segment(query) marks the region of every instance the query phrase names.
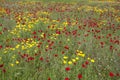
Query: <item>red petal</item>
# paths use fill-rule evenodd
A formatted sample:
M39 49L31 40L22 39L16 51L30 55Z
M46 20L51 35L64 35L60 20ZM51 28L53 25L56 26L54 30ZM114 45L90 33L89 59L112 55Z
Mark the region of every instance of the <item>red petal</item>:
M82 78L82 74L78 74L78 78L81 79Z
M109 74L110 77L113 77L114 75L113 71L112 73L111 71Z
M67 76L65 79L66 80L70 80Z

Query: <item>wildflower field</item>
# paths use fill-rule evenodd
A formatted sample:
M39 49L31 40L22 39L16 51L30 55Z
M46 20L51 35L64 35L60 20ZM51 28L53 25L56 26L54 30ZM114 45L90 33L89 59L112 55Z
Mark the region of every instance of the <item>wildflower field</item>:
M120 4L119 0L90 0L89 1L85 0L28 0L0 0L0 80L120 80Z

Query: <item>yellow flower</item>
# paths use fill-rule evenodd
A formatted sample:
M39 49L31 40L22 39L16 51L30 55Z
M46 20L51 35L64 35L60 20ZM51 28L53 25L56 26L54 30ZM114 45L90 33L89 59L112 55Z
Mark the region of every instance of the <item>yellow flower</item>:
M16 64L19 64L19 61L16 61Z
M4 51L4 53L7 53L7 51Z
M63 64L66 64L67 63L64 59L63 62Z
M87 59L90 60L89 56Z
M34 45L30 44L29 47L32 47Z
M66 26L67 26L68 23L67 22L63 22L63 25Z
M73 62L76 62L76 59L72 59Z
M20 45L19 44L15 47L18 48L19 48Z
M44 38L44 34L43 32L40 36L43 38Z
M72 64L72 61L68 61L68 64Z
M78 56L85 57L85 54L78 53Z
M68 57L66 56L62 57L65 59L68 59Z
M28 25L28 28L31 29L33 27L30 25Z
M70 41L70 39L67 39L67 41Z
M47 48L50 46L46 45L46 49Z
M84 52L80 51L81 54Z
M10 64L13 68L14 64L13 63Z
M79 57L76 57L76 60L79 60Z
M55 36L58 36L60 34L55 34Z
M24 48L26 47L22 46L22 50L26 49Z
M63 28L58 28L59 30L63 30Z
M79 53L79 50L76 50L77 53Z
M81 57L85 57L85 54L82 54Z
M12 48L10 49L14 51L15 49L16 48Z
M90 59L92 60L90 61L94 63L96 61L94 59Z

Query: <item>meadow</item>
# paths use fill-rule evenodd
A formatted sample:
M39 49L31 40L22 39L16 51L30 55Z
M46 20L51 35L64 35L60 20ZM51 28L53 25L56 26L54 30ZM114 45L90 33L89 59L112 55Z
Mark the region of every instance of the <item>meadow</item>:
M119 0L102 0L98 1L86 0L31 0L0 0L0 80L120 80L120 4Z

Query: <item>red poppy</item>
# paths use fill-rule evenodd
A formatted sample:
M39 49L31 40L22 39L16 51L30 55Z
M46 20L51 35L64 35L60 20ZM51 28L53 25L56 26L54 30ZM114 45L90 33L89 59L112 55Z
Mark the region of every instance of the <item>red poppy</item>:
M60 34L62 33L58 30L56 30L56 34Z
M10 9L6 9L6 13L9 14L10 14Z
M54 45L54 41L52 41L49 45L49 47L53 46Z
M90 34L86 34L84 36L86 37Z
M33 38L38 38L38 36L33 36Z
M2 45L0 45L0 50L2 47Z
M119 44L120 44L120 41L119 40L115 40L114 43Z
M44 38L46 38L46 34L43 34Z
M1 35L3 33L1 32L0 32Z
M1 27L3 25L1 24L0 24Z
M40 45L36 46L39 48L40 48Z
M110 50L114 49L113 48L113 46L110 46Z
M84 64L81 65L83 66L81 67L86 68L86 65Z
M69 49L69 47L67 45L63 48L68 49Z
M62 55L63 54L66 52L62 51Z
M70 71L70 67L66 67L65 69L66 71Z
M5 74L6 70L5 69L2 70Z
M78 34L77 33L77 30L73 30L72 33L74 35Z
M43 57L40 57L39 60L43 61L44 60Z
M113 77L114 75L113 71L112 73L111 71L109 74L110 77Z
M32 34L36 34L35 30Z
M34 57L28 57L28 61L34 60Z
M82 78L82 74L78 74L78 79L81 79Z
M46 61L47 63L50 62L48 59Z
M70 80L67 76L64 80Z
M30 55L26 54L21 55L22 58L26 58Z
M58 57L58 54L54 54L54 57Z
M113 34L108 34L109 37L113 36L111 35Z
M101 45L104 45L104 42L100 42Z
M88 65L89 63L90 62L86 61L85 64Z
M50 40L47 40L47 42L50 42Z
M120 74L118 73L116 73L116 76L120 76Z
M2 64L0 64L0 68L1 68L5 65Z

